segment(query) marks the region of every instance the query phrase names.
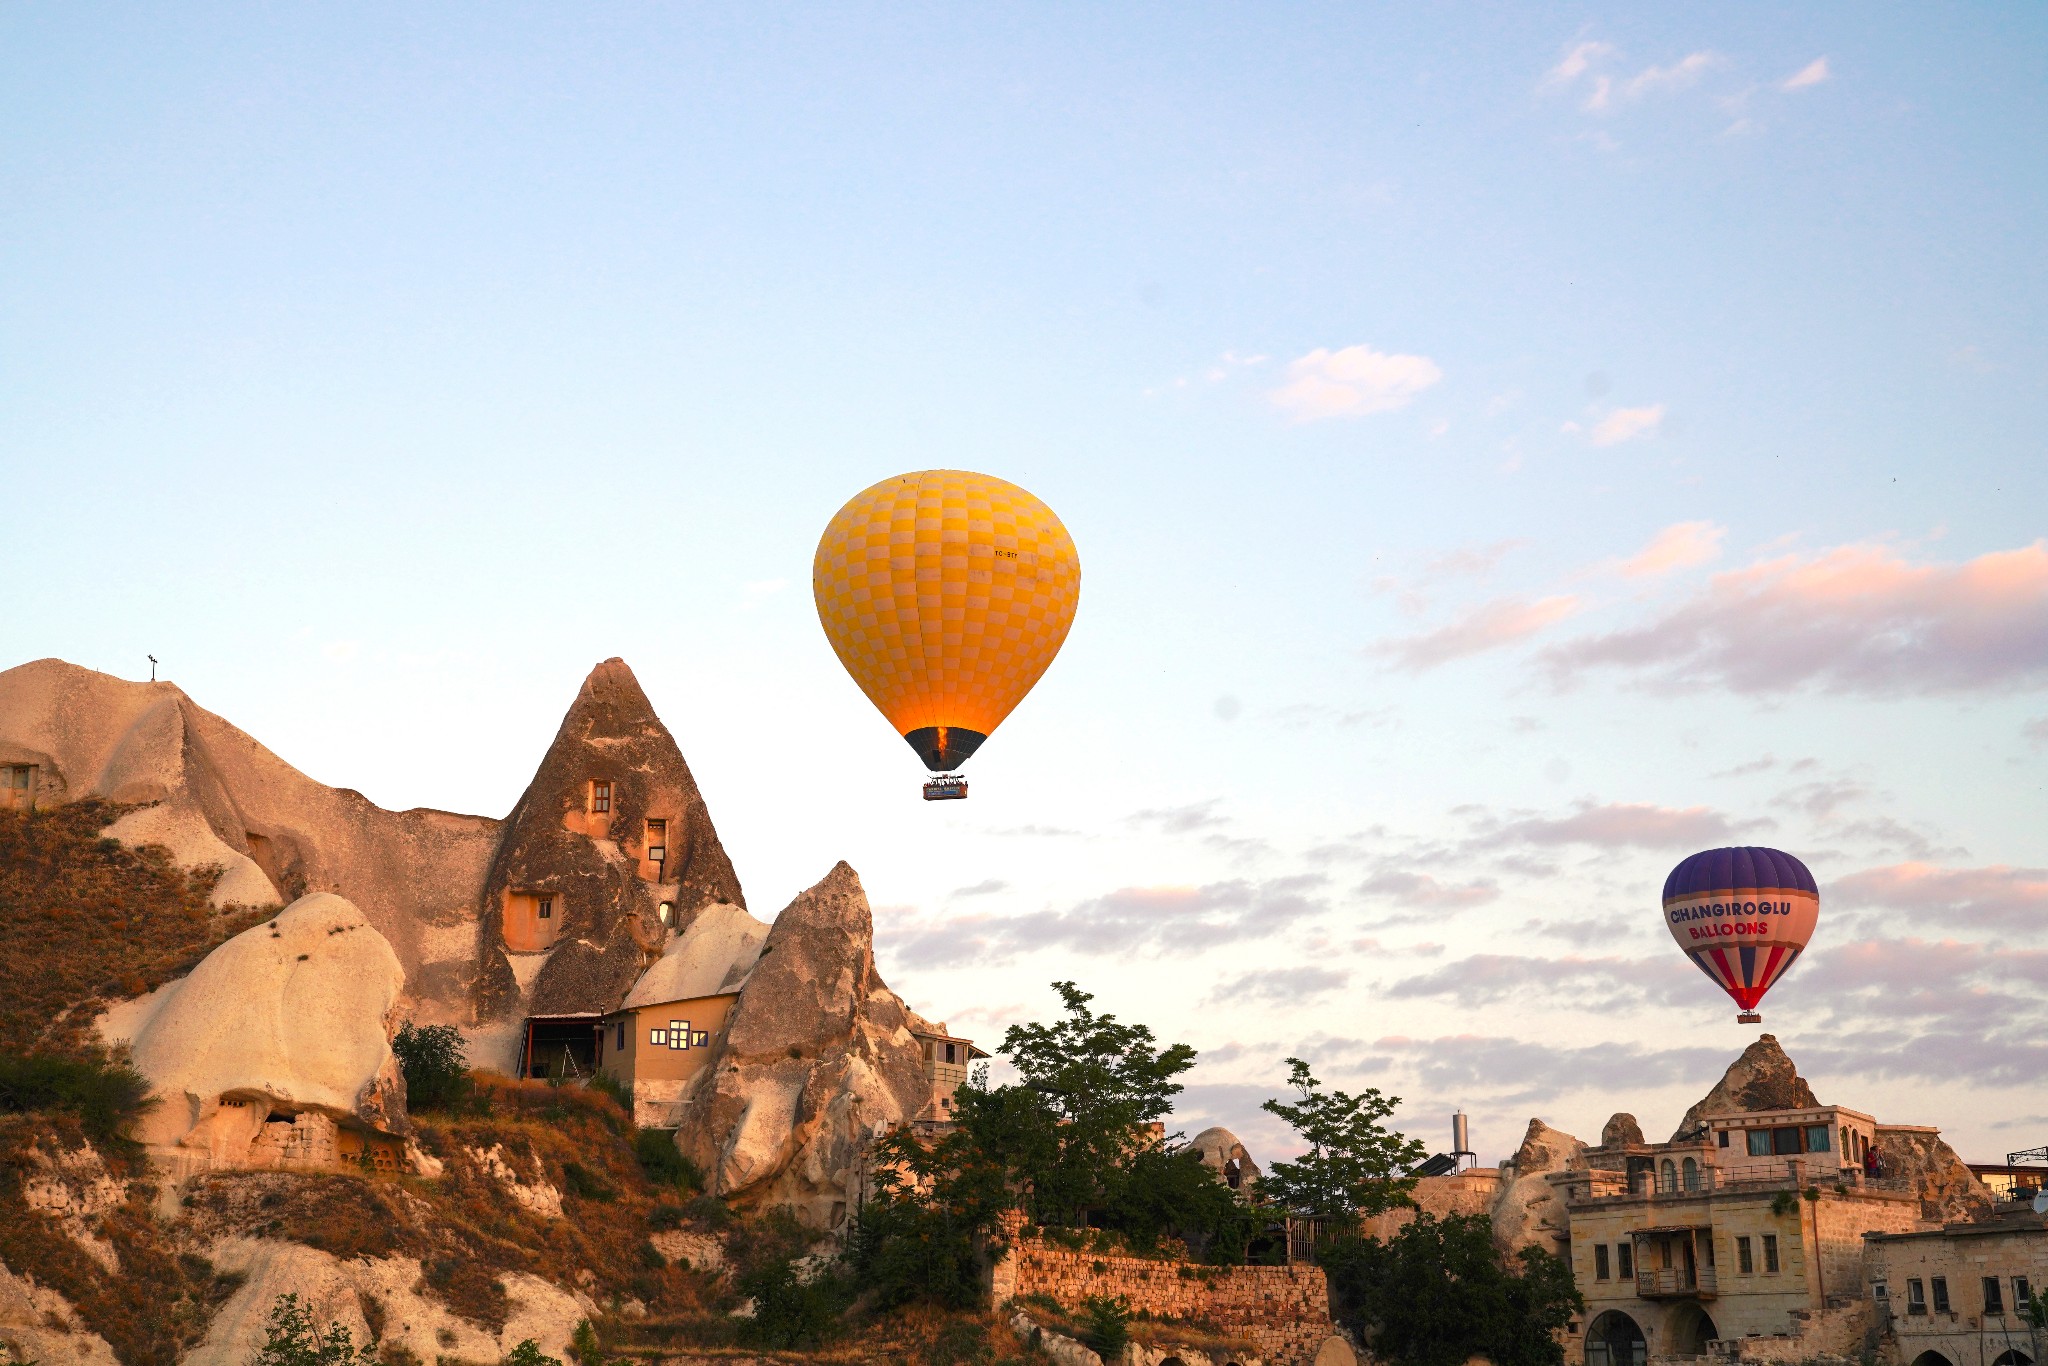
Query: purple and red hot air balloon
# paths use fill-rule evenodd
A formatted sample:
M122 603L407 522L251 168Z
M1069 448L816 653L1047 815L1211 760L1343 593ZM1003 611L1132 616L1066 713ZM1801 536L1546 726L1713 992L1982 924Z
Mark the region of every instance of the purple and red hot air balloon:
M1694 962L1741 1006L1738 1023L1762 1023L1755 1008L1772 985L1783 976L1808 943L1816 925L1819 902L1817 884L1804 863L1789 854L1763 847L1732 847L1701 852L1684 859L1670 874L1663 889L1664 918L1672 935Z

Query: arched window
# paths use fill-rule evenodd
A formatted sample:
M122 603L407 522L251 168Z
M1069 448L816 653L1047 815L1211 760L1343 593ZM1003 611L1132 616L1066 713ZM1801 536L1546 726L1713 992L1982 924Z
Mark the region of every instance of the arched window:
M1682 1169L1683 1179L1683 1188L1687 1191L1695 1191L1700 1189L1700 1174L1698 1165L1694 1158L1689 1156L1683 1159Z
M1993 1359L1991 1366L2033 1366L2031 1357L2017 1348L2009 1349Z
M1669 1193L1677 1190L1677 1179L1675 1166L1671 1160L1667 1158L1661 1162L1659 1188L1661 1192Z
M1647 1343L1640 1327L1630 1316L1619 1311L1608 1311L1598 1316L1588 1327L1585 1342L1585 1366L1647 1366Z

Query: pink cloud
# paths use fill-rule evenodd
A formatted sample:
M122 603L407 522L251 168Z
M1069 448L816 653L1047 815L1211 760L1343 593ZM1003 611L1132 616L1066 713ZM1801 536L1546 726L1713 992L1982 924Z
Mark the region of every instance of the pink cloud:
M1675 524L1663 530L1639 553L1617 566L1618 572L1627 577L1651 577L1708 562L1718 557L1727 530L1709 521L1695 521Z
M2048 921L2048 870L1997 865L1974 868L1948 868L1917 860L1858 872L1831 882L1824 888L1823 905L1836 900L1850 906L1871 906L1914 912L1933 917L1935 928L1947 920L2033 929Z
M1382 642L1372 648L1371 653L1392 659L1396 667L1419 673L1449 662L1521 641L1574 614L1578 608L1578 598L1566 595L1534 599L1500 598L1484 603L1457 620L1427 632Z
M1689 846L1700 847L1730 840L1745 831L1766 828L1775 823L1767 819L1735 821L1705 806L1676 809L1641 803L1611 803L1599 806L1585 801L1573 815L1555 818L1527 817L1486 827L1479 833L1483 842L1507 841L1551 845L1579 843L1604 847L1676 848Z
M1374 873L1358 889L1369 896L1386 898L1408 906L1439 908L1458 908L1491 902L1500 895L1498 886L1489 879L1478 879L1462 884L1446 884L1427 874L1390 870Z
M1697 595L1646 625L1566 642L1545 650L1543 661L1561 684L1598 668L1643 671L1657 687L1676 690L1713 687L1757 694L1813 685L1831 692L1885 696L2016 689L2048 683L2048 541L1985 555L1961 564L1914 564L1887 547L1851 544L1808 557L1789 555L1715 575Z

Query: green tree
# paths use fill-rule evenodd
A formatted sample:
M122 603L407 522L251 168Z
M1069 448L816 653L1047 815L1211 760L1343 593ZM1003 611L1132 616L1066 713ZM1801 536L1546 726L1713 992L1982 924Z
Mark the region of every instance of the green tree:
M1295 1161L1274 1161L1259 1180L1259 1196L1291 1212L1348 1220L1356 1212L1375 1214L1407 1203L1416 1179L1405 1174L1427 1157L1424 1145L1384 1126L1383 1122L1399 1103L1399 1097L1385 1097L1374 1087L1356 1095L1340 1090L1325 1092L1305 1061L1289 1057L1289 1083L1299 1094L1294 1103L1270 1098L1261 1108L1287 1121L1308 1144L1308 1151Z
M406 1085L409 1111L445 1110L452 1108L467 1095L470 1083L463 1040L455 1027L442 1025L420 1027L407 1020L392 1041L391 1048L399 1062Z
M1565 1358L1559 1334L1585 1307L1566 1262L1537 1248L1524 1249L1511 1268L1494 1247L1490 1220L1484 1216L1448 1216L1440 1220L1424 1212L1385 1242L1352 1236L1319 1250L1318 1260L1328 1275L1335 1315L1368 1342L1376 1357L1413 1366L1459 1366L1473 1356L1482 1356L1499 1366L1558 1366Z
M501 1366L564 1366L562 1360L543 1353L535 1340L529 1338L521 1341L504 1357Z
M1144 1128L1170 1114L1173 1098L1183 1089L1176 1079L1193 1065L1197 1052L1185 1043L1159 1048L1151 1029L1091 1011L1092 996L1069 982L1056 982L1067 1016L1051 1024L1011 1025L999 1047L1020 1073L1022 1088L1044 1100L1029 1131L1016 1137L1038 1150L1039 1160L1029 1163L1030 1204L1042 1222L1072 1225L1086 1224L1088 1211L1106 1204L1115 1174L1125 1169L1134 1154L1151 1143Z
M324 1331L316 1327L309 1311L303 1306L295 1293L285 1293L275 1299L267 1327L266 1342L254 1360L253 1366L368 1366L374 1359L367 1343L359 1352L353 1342L350 1330L339 1322L331 1322Z

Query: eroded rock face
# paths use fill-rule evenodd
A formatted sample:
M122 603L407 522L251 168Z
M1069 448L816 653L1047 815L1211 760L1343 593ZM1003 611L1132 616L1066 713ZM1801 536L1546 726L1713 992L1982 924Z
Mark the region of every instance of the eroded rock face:
M389 1041L404 983L404 970L389 944L354 904L330 893L314 893L214 949L193 972L126 1010L111 1013L103 1031L112 1043L128 1042L136 1067L150 1080L160 1101L138 1124L137 1137L180 1167L247 1166L267 1119L310 1112L396 1134L406 1131L403 1084Z
M1604 1148L1645 1145L1645 1138L1636 1117L1626 1112L1616 1112L1603 1126L1600 1145Z
M1203 1162L1234 1188L1249 1194L1263 1173L1242 1143L1233 1132L1219 1125L1201 1131L1190 1141L1189 1146Z
M352 790L327 787L299 772L242 731L193 702L175 684L127 681L51 658L0 671L0 762L37 765L37 805L49 806L90 797L147 805L115 822L108 833L130 844L163 843L182 867L220 864L226 872L213 891L214 903L276 904L316 891L335 892L357 905L406 968L416 1019L459 1024L468 1016L476 957L475 906L501 825L493 819L430 810L386 811Z
M597 665L586 679L533 779L508 818L506 834L486 877L481 900L483 953L476 994L479 1018L504 1015L522 1003L512 955L546 954L524 1003L524 1014L600 1013L615 1009L670 927L686 928L699 907L718 902L744 908L744 895L683 755L627 666L616 657ZM550 895L549 919L522 923L519 897ZM668 927L657 916L663 901L672 906ZM666 855L657 865L648 855L657 847Z
M1508 1253L1533 1246L1555 1254L1569 1235L1569 1222L1559 1188L1545 1179L1546 1174L1584 1165L1585 1143L1532 1117L1522 1143L1510 1164L1503 1166L1501 1187L1495 1198L1492 1213L1495 1243Z
M916 1115L930 1093L919 1048L910 1031L913 1017L875 971L870 908L856 873L843 862L784 909L769 932L712 1057L683 1096L678 1143L708 1175L714 1191L745 1204L785 1206L811 1227L827 1231L843 1223L852 1182L878 1123L901 1123Z
M1705 1097L1686 1112L1670 1141L1677 1142L1694 1133L1707 1116L1812 1107L1821 1104L1773 1035L1766 1033L1744 1050Z
M1921 1218L1947 1222L1970 1221L1991 1215L1996 1203L1991 1193L1936 1131L1924 1128L1879 1125L1874 1139L1883 1159L1885 1179L1901 1179L1912 1183L1921 1200Z

